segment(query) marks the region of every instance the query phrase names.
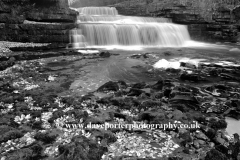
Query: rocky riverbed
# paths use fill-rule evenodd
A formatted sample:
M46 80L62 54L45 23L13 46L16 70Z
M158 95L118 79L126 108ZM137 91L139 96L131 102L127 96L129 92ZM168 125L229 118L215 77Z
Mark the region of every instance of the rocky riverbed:
M224 129L228 126L224 117L240 118L240 91L239 84L240 76L239 53L226 50L191 49L187 48L177 49L167 49L129 52L123 51L102 52L91 54L85 54L75 51L65 50L38 52L29 51L6 53L0 58L2 67L0 74L0 115L0 155L1 160L18 160L38 159L71 160L75 159L90 160L118 160L123 159L136 160L165 159L174 160L203 159L207 160L222 159L229 159L238 155L239 142L237 134L229 136ZM179 62L179 68L156 68L152 66L160 60L164 62ZM189 125L182 128L178 127L170 127L170 124L178 126L182 124ZM94 130L89 128L88 124L95 124ZM193 60L205 59L197 63L192 63ZM188 57L188 61L179 61L184 57ZM141 127L130 127L130 123ZM11 63L7 66L2 65L4 63ZM116 127L105 128L109 125ZM165 124L165 128L160 126Z

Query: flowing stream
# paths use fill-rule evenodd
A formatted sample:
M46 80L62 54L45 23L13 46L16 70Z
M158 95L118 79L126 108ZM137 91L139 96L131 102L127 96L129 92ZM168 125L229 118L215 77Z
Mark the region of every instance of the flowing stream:
M179 25L172 23L170 19L164 18L140 17L125 16L119 15L116 8L110 7L85 7L76 9L79 13L77 22L78 27L74 29L70 32L70 41L73 48L80 48L84 47L97 48L102 48L111 47L118 48L129 47L133 48L140 47L180 47L184 46L191 40L186 25Z
M227 45L219 45L209 44L192 41L188 32L187 26L172 23L170 19L164 18L142 17L124 16L119 14L115 7L86 7L75 9L80 13L76 22L78 27L70 31L70 41L72 48L79 49L84 49L83 51L89 48L118 49L128 49L132 51L140 48L143 51L161 48L162 49L167 47L176 48L183 47L196 48L200 47L203 52L195 55L199 55L205 52L209 53L208 57L215 56L226 56L226 51L230 57L240 51L235 48L234 53L230 53L232 47ZM147 82L157 80L158 76L149 77L147 73L151 67L135 59L128 59L125 55L121 53L121 56L113 57L97 63L94 65L85 67L84 70L89 73L76 79L71 85L70 89L74 90L82 94L96 90L100 86L110 80L123 80L127 82L138 82L143 81ZM226 118L228 125L227 131L229 134L238 133L240 134L239 126L240 122L230 118ZM194 51L192 49L190 55L193 55ZM178 55L179 59L184 57ZM185 57L188 52L185 51ZM169 64L169 62L165 60L166 63ZM162 60L160 65L163 65Z

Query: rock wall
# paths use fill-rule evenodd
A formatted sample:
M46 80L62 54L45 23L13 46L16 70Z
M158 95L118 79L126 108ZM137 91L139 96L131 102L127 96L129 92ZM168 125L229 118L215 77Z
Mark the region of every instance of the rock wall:
M188 25L189 32L192 39L196 40L205 41L214 41L212 42L221 41L226 41L235 42L239 41L240 26L238 21L240 13L240 8L238 12L238 7L236 7L235 12L231 12L229 9L222 7L218 8L216 11L212 11L212 15L207 19L203 15L203 10L200 8L194 7L188 4L184 4L174 3L174 0L164 3L160 1L158 3L154 3L154 1L132 0L125 2L116 4L111 6L116 7L120 14L124 15L139 16L143 16L162 17L171 18L174 23Z
M58 23L50 24L46 23L32 24L33 23L25 24L7 24L2 23L1 25L0 23L0 39L3 40L13 41L20 42L25 42L46 43L69 43L69 30L76 27L74 23Z
M16 41L27 42L50 43L69 43L69 31L75 27L75 21L78 13L75 11L70 9L68 5L68 0L15 0L0 0L0 40Z

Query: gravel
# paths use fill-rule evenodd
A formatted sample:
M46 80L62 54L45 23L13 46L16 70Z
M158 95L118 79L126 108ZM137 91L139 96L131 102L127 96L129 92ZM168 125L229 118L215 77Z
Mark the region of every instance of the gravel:
M0 55L3 53L9 52L13 52L9 49L11 48L14 47L33 47L46 46L50 44L48 43L30 43L14 42L4 41L0 41Z

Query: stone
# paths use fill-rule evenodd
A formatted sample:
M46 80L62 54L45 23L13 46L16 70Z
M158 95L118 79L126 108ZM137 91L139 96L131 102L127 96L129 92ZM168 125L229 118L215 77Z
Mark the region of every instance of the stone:
M200 80L200 76L196 74L190 74L184 73L180 75L180 80L187 81L199 82Z
M213 142L210 142L209 145L212 149L215 145Z
M203 140L197 140L197 141L201 146L206 144L207 143Z
M197 67L196 65L186 62L180 62L180 67L184 67L194 69L198 68Z
M95 137L95 139L100 138L102 140L106 141L107 143L108 144L113 143L117 141L117 138L114 133L113 134L110 130L100 129L92 129L91 131L90 129L91 137ZM115 129L117 128L112 128Z
M229 159L225 156L227 155L224 155L224 154L220 152L215 149L213 149L208 152L207 153L206 158L205 156L205 160L226 160Z
M183 151L184 153L192 155L195 153L195 149L185 148Z
M171 56L173 53L169 51L165 51L167 52L163 52L163 55L167 56Z
M183 114L182 111L178 110L174 110L172 113L173 116L172 119L177 120L181 120L183 118Z
M215 120L217 119L211 118L209 121L209 127L213 128L214 129L225 129L227 126L227 122L223 119Z
M238 48L233 48L228 51L232 52L240 52L240 49Z
M190 134L190 132L186 131L188 132L180 133L179 134L179 139L181 140L181 144L184 146L185 146L189 143L192 143L193 142L193 138Z
M55 43L69 43L69 30L73 29L75 26L74 24L78 14L76 11L72 10L68 7L68 1L66 0L50 1L46 0L42 1L30 0L21 0L17 1L9 0L2 0L0 6L0 23L5 25L1 25L0 40L18 41L25 42ZM69 23L72 23L72 27L70 27ZM56 21L58 24L51 23ZM68 27L66 29L66 23ZM11 9L14 8L14 11Z
M144 82L139 82L141 83L136 83L132 85L132 88L140 89L144 89L145 88L147 84Z
M56 134L50 133L52 132L48 132L46 133L36 133L36 135L34 137L35 139L43 142L46 144L50 144L54 142L58 135Z
M86 159L97 160L101 159L102 156L106 150L106 148L101 146L92 140L85 138L87 137L80 136L78 136L73 138L71 143L67 145L63 146L60 145L59 147L60 155L56 158L53 159L56 160L73 160Z
M5 129L1 131L2 133L0 139L0 143L7 142L9 140L23 137L24 134L20 132L22 131L20 131L15 129L11 129L8 127L2 128L5 126L2 126L1 129Z
M158 111L146 111L139 114L138 119L141 121L145 121L145 120L149 122L153 122L157 124L157 123L161 123L165 121L165 117L166 118L164 113L160 110Z
M199 131L197 133L196 131L195 137L202 140L207 141L208 139L208 138L203 132Z
M107 51L108 52L102 52L98 55L103 58L107 58L111 56L111 53Z
M97 91L103 92L104 91L118 91L119 89L118 83L116 82L110 81L106 83L98 88Z
M132 88L131 88L128 94L126 95L129 96L139 96L143 93L145 92L140 89Z
M27 148L25 148L21 149L16 152L13 152L7 155L6 158L6 159L11 160L17 160L22 159L20 160L33 159L41 159L45 156L42 156L43 148L42 144L36 143L32 145Z
M200 144L199 144L198 140L194 140L193 143L193 144L196 149L200 148Z
M162 79L160 80L155 84L150 87L153 89L158 90L158 91L163 89L164 83L164 81Z

